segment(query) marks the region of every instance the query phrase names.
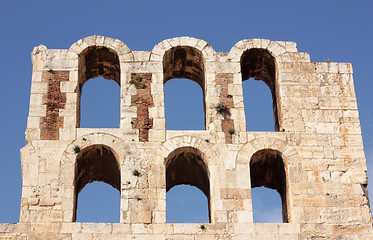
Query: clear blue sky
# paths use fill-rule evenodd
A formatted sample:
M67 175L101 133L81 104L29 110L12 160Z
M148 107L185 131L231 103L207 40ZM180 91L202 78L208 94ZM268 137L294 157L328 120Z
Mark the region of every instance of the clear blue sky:
M50 49L66 49L77 40L92 35L102 35L122 40L132 50L150 51L155 45L165 39L180 36L190 36L208 41L216 51L229 51L234 44L243 39L262 38L297 42L299 52L309 52L312 61L325 61L328 57L331 61L342 62L352 62L354 70L354 78L366 156L368 161L369 175L373 176L373 112L371 94L373 87L372 75L370 71L373 67L373 2L368 0L353 3L353 1L276 1L194 1L109 1L28 1L0 0L0 43L2 47L0 62L1 75L0 104L1 115L0 122L0 149L2 154L0 158L0 222L18 222L21 193L21 168L19 151L25 144L24 134L27 120L32 69L30 54L34 46L44 44ZM171 93L165 92L171 103L167 104L166 115L171 118L173 106L179 107L183 103L172 100ZM172 84L187 86L198 96L198 87L193 91L193 84L173 81L166 84L165 88L172 88ZM86 84L84 91L97 88L103 81L96 86L92 79ZM272 211L263 211L257 222L272 216ZM119 91L114 82L106 81L105 86L113 91ZM82 122L88 126L90 118L83 115ZM206 221L194 214L192 221ZM373 191L373 183L368 188L372 197ZM105 221L110 221L117 216L110 216ZM175 198L184 199L177 194L175 189ZM259 201L256 205L259 209L263 202ZM192 128L201 128L197 125L188 125ZM172 128L170 118L167 127ZM83 191L90 192L89 185ZM84 201L84 192L82 194L80 200ZM257 126L265 130L267 126ZM109 194L119 194L114 191ZM185 126L192 123L185 122Z

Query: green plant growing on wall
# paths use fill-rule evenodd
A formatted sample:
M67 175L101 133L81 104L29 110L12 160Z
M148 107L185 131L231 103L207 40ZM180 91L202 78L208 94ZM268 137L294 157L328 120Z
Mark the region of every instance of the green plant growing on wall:
M73 149L74 151L74 153L78 154L81 150L79 146L77 145L75 145Z
M231 129L228 131L230 135L231 135L235 134L235 130L233 129Z
M202 230L206 230L206 226L202 224L201 226L200 224L200 229Z
M133 175L138 177L142 174L136 169L134 170L133 171Z
M227 110L227 107L224 105L219 103L215 108L218 113L222 113Z
M53 69L49 69L48 72L50 73L54 73L54 70Z

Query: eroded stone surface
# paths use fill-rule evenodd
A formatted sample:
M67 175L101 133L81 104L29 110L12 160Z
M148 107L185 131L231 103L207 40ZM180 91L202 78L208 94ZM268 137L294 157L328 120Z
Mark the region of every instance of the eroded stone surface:
M90 36L75 43L67 50L51 50L41 45L32 52L33 70L29 113L26 134L27 144L21 151L23 186L19 224L0 224L0 239L239 239L373 239L372 219L368 203L366 166L355 93L353 84L351 63L312 63L307 53L298 53L295 43L255 39L239 41L228 53L218 53L205 41L188 37L168 39L155 46L151 52L131 51L122 41L101 36ZM206 131L165 131L163 83L174 77L188 77L200 85L204 93ZM101 76L115 80L121 86L121 123L118 129L79 129L80 90L83 84L93 76ZM121 218L119 224L101 223L75 223L75 202L79 191L86 183L98 180L111 184L121 192ZM178 183L190 184L200 188L209 198L210 222L203 230L199 224L166 224L166 190ZM262 80L268 85L272 93L276 132L247 132L242 95L242 81L252 77ZM286 223L270 224L253 223L251 195L251 187L264 186L275 189L280 193L283 204L283 218ZM216 111L219 104L227 107L229 115ZM182 169L195 172L179 174ZM73 151L77 145L82 152ZM193 178L193 174L204 175Z

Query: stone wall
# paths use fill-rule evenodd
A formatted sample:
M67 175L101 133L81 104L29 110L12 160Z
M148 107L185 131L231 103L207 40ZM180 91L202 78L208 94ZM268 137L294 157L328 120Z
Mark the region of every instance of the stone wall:
M367 180L365 159L353 82L351 65L346 63L312 63L308 54L297 52L296 43L256 39L239 41L229 52L217 52L205 41L188 37L168 39L155 46L151 52L132 51L120 40L99 36L90 36L75 43L67 50L48 49L41 44L32 52L33 70L29 113L26 134L27 145L21 150L23 185L20 220L19 224L0 224L0 239L142 239L278 239L373 239L372 221L366 192ZM185 77L197 82L203 89L206 127L205 131L169 131L165 129L163 83L174 77ZM114 79L121 87L121 121L118 129L80 129L80 92L84 83L91 78L97 76ZM86 182L91 180L103 181L117 188L121 192L120 223L75 223L77 195ZM166 224L166 192L173 184L188 183L201 189L209 199L210 222L203 227L199 224ZM271 89L276 132L247 132L242 93L242 81L252 77L265 82ZM278 190L282 198L284 223L272 224L253 223L251 192L251 186L265 186ZM105 166L95 154L103 151L109 164ZM193 178L177 169L185 167L199 176ZM282 175L274 170L274 164L281 167ZM190 165L186 166L178 159L187 159ZM117 172L120 176L115 178L109 172Z

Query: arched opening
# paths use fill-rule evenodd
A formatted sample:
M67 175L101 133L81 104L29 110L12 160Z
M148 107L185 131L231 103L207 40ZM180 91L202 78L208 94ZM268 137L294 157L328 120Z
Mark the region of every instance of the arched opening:
M269 87L272 97L272 105L273 113L274 127L275 131L279 131L280 127L278 117L277 97L276 68L276 62L273 56L265 49L260 49L254 48L245 51L241 57L241 65L242 81L249 80L261 80ZM250 119L257 118L260 113L252 111L252 109L248 107L249 103L245 102L246 119ZM255 104L259 103L263 101L262 95L257 94L255 95L260 98L255 100ZM247 120L247 130L251 129L249 124L251 122ZM258 129L262 128L260 124ZM245 88L244 91L245 94Z
M95 114L90 114L84 118L91 119L95 116L99 119L103 116L102 113L103 109L100 110L100 106L95 105L90 101L85 102L83 106L91 111L81 111L81 99L82 95L86 95L86 93L82 94L83 87L87 81L93 78L102 77L97 80L105 79L114 81L120 86L120 67L118 55L111 49L105 47L95 46L89 46L79 55L78 66L78 70L79 85L78 94L79 94L77 111L77 127L80 127L81 113L92 112ZM119 122L120 114L113 113L117 107L117 112L121 112L118 107L120 92L115 99L113 92L108 93L102 89L108 85L101 85L95 86L99 91L103 91L103 95L95 93L91 98L95 98L98 101L107 101L108 97L113 100L108 102L118 101L117 104L105 106L106 110L110 109L111 114L105 114L105 116L119 116L117 122L119 127ZM107 124L102 125L93 125L96 127L107 127ZM85 87L84 91L91 89ZM93 127L89 124L90 127Z
M96 181L105 183L110 185L116 189L120 192L120 167L114 152L108 147L104 145L93 145L80 150L76 159L74 185L75 183L75 197L74 218L74 222L77 218L78 198L79 194L87 184L91 183ZM106 216L92 216L91 221L100 221L95 219L101 219ZM109 219L113 219L113 222L120 222L118 218L116 221L111 217L109 215ZM120 213L120 207L118 204L117 208L117 212ZM86 199L92 200L94 196L91 196ZM84 204L80 200L78 204ZM117 203L120 199L120 193L118 198ZM97 211L94 209L90 209L90 211ZM79 219L84 217L79 216Z
M86 185L79 194L77 201L77 205L79 206L76 211L76 222L105 222L109 223L111 222L120 223L120 192L116 189L106 183L100 182L95 181Z
M187 79L173 79L164 84L164 95L165 115L167 119L166 130L205 130L204 120L203 93L200 87L194 82Z
M205 196L205 202L207 199L206 210L200 210L199 215L194 218L202 221L203 220L207 220L207 222L210 222L210 187L208 169L202 157L201 152L197 149L190 147L183 147L175 150L170 154L166 160L166 190L167 192L174 187L180 185L187 185L195 187L199 189ZM188 222L192 221L185 216L184 207L179 207L177 210L181 211L177 214L181 214L177 221L180 222ZM183 198L187 197L187 195L191 192L184 190L178 195ZM170 216L174 214L167 212L165 217L170 220ZM176 204L167 200L167 205ZM167 206L167 209L174 209L174 207ZM203 213L208 213L205 216L201 215Z
M166 127L168 129L195 129L205 129L206 127L205 120L205 74L204 59L202 53L198 50L192 47L186 46L173 47L164 53L163 60L164 85L171 79L173 80L165 87L165 95ZM192 84L188 84L185 80L186 79L192 80L200 86L202 90L202 95L203 111L201 108L201 103L195 103L201 100L201 94ZM173 113L173 115L178 117L168 117L172 111L167 110L173 106L176 106L183 111L179 114ZM185 103L187 107L181 108L177 104ZM190 121L186 119L194 119L194 121ZM195 119L198 119L198 123L195 123ZM179 90L174 90L176 86Z
M171 223L208 223L209 221L208 199L201 190L193 186L187 185L177 185L172 188L167 192L166 199L166 208L167 216L166 222Z
M81 94L80 102L81 108L80 127L85 128L118 128L120 121L120 89L117 84L113 81L107 81L101 77L97 77L89 80L83 87Z
M242 83L243 89L243 95L245 111L246 125L246 131L274 131L273 118L272 104L272 100L271 93L269 89L266 84L262 81L257 81L252 78Z
M288 222L287 206L286 191L286 177L285 168L281 153L275 150L269 149L258 150L251 158L250 161L250 166L251 188L263 187L271 189L276 190L280 196L281 200L282 220L284 223ZM272 201L269 207L276 211L276 201ZM253 203L256 196L254 196L255 191L252 191L252 195ZM259 209L253 209L255 215L255 211Z

